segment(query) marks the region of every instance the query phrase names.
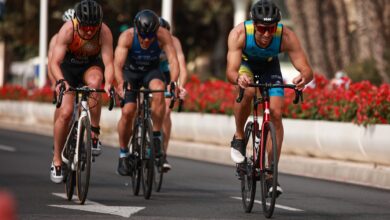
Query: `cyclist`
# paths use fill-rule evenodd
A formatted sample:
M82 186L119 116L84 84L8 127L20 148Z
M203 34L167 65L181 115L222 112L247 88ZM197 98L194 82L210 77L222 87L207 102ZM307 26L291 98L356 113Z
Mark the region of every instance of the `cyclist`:
M104 88L108 95L114 77L113 58L112 34L108 26L102 22L103 14L101 6L96 2L92 0L83 0L76 4L74 19L65 23L59 31L57 39L50 63L52 73L57 81L56 86L57 95L59 92L60 84L64 83L68 91L69 86L76 87L86 85L91 88L100 88L105 78L105 84ZM74 93L66 93L63 98L62 105L60 108L56 109L58 117L54 124L54 145L55 147L53 161L51 167L51 180L56 183L60 183L63 179L61 167L62 162L61 157L61 153L68 131L68 125L73 113L74 97ZM92 95L90 106L95 106L90 109L91 117L92 143L93 141L92 154L98 156L101 152L101 144L98 139L100 131L99 126L101 107L100 95Z
M115 70L115 76L119 86L123 86L124 80L129 82L131 88L137 89L143 86L153 90L161 90L165 88L164 77L159 68L159 60L161 51L164 50L168 59L171 71L170 77L173 82L177 81L179 71L177 57L171 36L168 30L160 27L159 18L153 11L146 9L137 13L134 20L134 28L130 28L122 33L119 38L117 46L115 50L115 58L114 62ZM129 150L127 146L132 133L132 128L136 110L136 92L127 91L126 94L119 93L125 100L125 104L122 110L121 117L118 124L118 129L120 149L119 162L117 172L121 175L130 175L130 170L128 158ZM161 129L165 111L164 94L156 93L153 96L151 109L153 124L153 142L155 146L160 146L161 142Z
M184 99L187 93L184 87L187 77L187 72L185 59L182 48L181 44L178 38L172 35L172 38L177 55L178 60L179 64L179 86L178 84L179 92L179 98ZM164 171L170 171L171 167L167 160L167 153L168 145L170 137L172 121L171 123L171 110L169 107L170 97L166 97L165 101L166 103L166 107L164 119L163 124L163 147L165 154L163 158L164 162L163 163L163 167ZM169 84L170 80L170 74L169 65L166 56L163 51L160 57L160 69L163 73L165 77L166 84ZM160 26L170 31L170 23L161 17L160 16ZM169 87L168 90L169 92Z
M235 103L234 111L236 127L236 131L231 142L231 159L238 164L244 162L245 158L244 133L244 127L251 110L251 103L255 90L254 88L247 88L249 83L253 82L254 74L259 77L261 83L267 83L282 84L283 80L278 59L278 54L282 52L287 52L293 65L301 73L292 80L298 89L303 89L305 85L311 81L313 77L312 70L296 35L292 30L279 23L281 16L279 8L270 0L260 0L251 7L250 15L251 19L239 24L233 28L229 35L228 40L227 68L226 72L227 78L231 83L246 89L241 103ZM278 159L280 156L281 148L284 134L282 120L282 114L284 90L279 88L274 88L269 91L271 98L271 120L274 124L276 129L278 152ZM279 184L277 190L279 196L283 191ZM269 187L269 192L273 191L272 187ZM268 153L273 149L267 149Z

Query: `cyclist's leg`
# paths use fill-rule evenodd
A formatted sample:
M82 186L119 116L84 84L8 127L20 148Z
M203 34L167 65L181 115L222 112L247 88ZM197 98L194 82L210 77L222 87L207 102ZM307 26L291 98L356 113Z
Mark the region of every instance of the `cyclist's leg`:
M70 127L69 124L73 116L74 102L74 93L67 92L63 97L62 104L60 108L56 109L55 116L56 114L56 120L54 121L53 132L54 140L54 144L53 161L51 167L51 180L57 183L61 182L63 178L61 167L62 163L61 153L65 143L68 132ZM78 85L81 81L78 76L80 73L80 67L66 62L61 63L61 69L63 73L64 78L69 84L69 85L74 87Z
M275 128L276 133L277 153L278 163L281 154L281 150L284 134L283 126L282 122L282 118L284 99L284 90L281 88L273 88L269 90L270 100L270 106L271 120ZM274 59L274 60L264 67L265 71L269 74L263 76L262 82L267 83L278 84L282 84L283 80L278 59ZM268 158L272 158L273 153L273 149L271 145L272 141L267 141L267 148ZM280 195L283 191L278 182L277 190ZM273 161L269 160L268 162L270 163Z
M169 107L171 101L171 97L166 97L165 102L166 109L163 123L162 127L163 135L163 145L164 155L163 168L167 170L171 170L171 165L168 163L167 158L168 146L170 138L172 122L171 119L171 110ZM167 91L170 91L170 86L169 84L171 80L170 79L170 72L168 71L164 71L166 72L163 72L165 80L165 84L167 88L166 92Z
M157 156L161 156L160 148L162 143L162 136L161 131L164 118L165 114L165 100L164 93L154 93L153 96L151 106L151 113L153 124L153 134L154 144L158 153ZM159 68L152 70L148 73L144 79L144 84L146 84L149 89L154 90L164 90L165 88L164 77L161 73Z
M244 162L245 158L244 135L244 127L247 120L251 112L251 103L254 95L255 89L253 88L246 88L244 93L244 97L240 103L234 102L234 112L236 128L236 131L231 142L231 157L234 162L239 163ZM251 69L247 66L242 64L239 71L239 75L244 74L248 76L253 77ZM239 89L238 85L236 89Z
M119 160L117 172L121 175L130 175L130 169L128 160L129 152L128 146L133 130L133 126L134 118L136 114L137 107L136 102L137 96L135 92L127 91L126 90L124 100L125 104L122 108L120 120L118 122L118 126L117 126L119 138L120 151L119 156ZM131 84L131 88L135 89L139 89L139 79L133 73L125 71L124 74L125 79Z
M101 97L101 93L93 93L89 96L92 97L87 101L89 102L91 118L92 144L92 153L95 157L101 154L101 144L99 140L100 129L99 125L101 113L101 104L102 106ZM97 89L101 87L103 80L103 71L101 67L96 65L93 65L86 70L84 74L83 79L84 84L88 86L89 88L93 88Z
M62 162L61 153L66 140L67 135L69 131L69 123L72 118L73 114L74 94L70 93L66 93L63 97L62 103L61 107L57 109L57 119L54 123L54 148L53 161L51 167L51 180L56 183L62 182L63 176L61 168Z

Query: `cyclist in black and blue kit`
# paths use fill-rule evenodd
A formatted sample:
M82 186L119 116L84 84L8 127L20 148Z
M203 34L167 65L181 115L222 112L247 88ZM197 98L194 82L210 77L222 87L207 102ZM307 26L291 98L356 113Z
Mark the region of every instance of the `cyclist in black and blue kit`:
M226 71L227 79L233 84L246 89L241 103L235 103L234 111L236 126L236 130L231 143L231 156L234 162L241 163L245 161L244 130L244 126L251 111L251 103L255 91L254 88L247 88L249 83L253 82L255 76L260 78L260 83L264 83L283 84L283 79L278 58L278 54L286 51L293 65L299 72L301 73L292 80L298 89L303 89L305 85L311 81L313 77L313 73L298 39L294 32L290 29L278 23L282 17L279 8L270 0L260 0L251 7L251 19L238 25L229 33L228 42L227 69ZM278 150L278 159L280 156L283 138L283 132L282 115L284 90L279 88L274 88L269 91L271 102L270 101L271 121L275 124ZM282 189L278 183L277 191L278 195L282 193ZM269 192L275 190L270 187ZM271 152L272 148L266 151Z
M159 18L152 10L143 10L138 13L134 20L134 28L130 28L122 33L119 38L115 53L114 68L115 66L115 77L118 83L120 89L126 79L130 84L131 88L137 89L142 86L154 90L163 90L165 87L165 79L159 68L160 58L160 54L162 50L166 52L170 68L170 75L172 83L178 80L179 69L177 57L171 36L167 29L160 27ZM125 103L118 125L118 129L120 149L120 154L117 172L121 175L129 175L130 171L128 160L129 149L127 148L132 132L132 126L136 111L136 93L129 91L122 95L122 91L118 91L119 95L124 97ZM164 93L157 93L153 95L151 110L152 111L153 129L153 139L155 146L161 146L162 136L161 131L165 110Z

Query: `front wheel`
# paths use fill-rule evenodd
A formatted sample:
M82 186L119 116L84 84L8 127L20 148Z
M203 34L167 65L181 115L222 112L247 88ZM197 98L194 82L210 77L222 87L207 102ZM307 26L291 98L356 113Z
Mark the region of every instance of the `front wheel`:
M241 191L243 207L244 211L248 213L252 210L254 202L256 191L256 164L254 160L256 160L255 153L256 151L254 147L253 130L253 122L248 122L245 127L245 147L249 149L246 150L246 157L244 163L238 165L239 173L241 181Z
M154 167L155 155L153 143L153 133L152 126L151 122L147 120L144 125L145 125L145 127L143 131L143 136L142 147L144 156L142 159L141 165L142 173L142 183L144 195L145 200L146 199L150 199L151 194L154 180Z
M260 171L261 183L261 188L262 204L263 212L266 218L270 218L272 216L274 209L277 196L277 191L278 165L278 158L276 137L276 133L274 125L270 122L266 122L263 128L261 148L264 149L262 155L260 155L261 159L261 167ZM272 149L272 153L267 153L266 148ZM273 189L272 193L269 193L269 189L272 187Z
M141 159L140 149L142 140L142 136L141 134L142 130L142 126L139 120L139 118L137 118L137 119L134 126L132 139L130 143L131 143L130 147L130 153L132 162L131 177L132 187L133 191L133 195L138 196L140 188L141 178Z
M89 185L90 176L91 162L91 132L90 123L88 117L83 117L80 122L79 138L78 143L78 159L76 172L76 176L77 194L80 201L80 204L84 204L87 197Z

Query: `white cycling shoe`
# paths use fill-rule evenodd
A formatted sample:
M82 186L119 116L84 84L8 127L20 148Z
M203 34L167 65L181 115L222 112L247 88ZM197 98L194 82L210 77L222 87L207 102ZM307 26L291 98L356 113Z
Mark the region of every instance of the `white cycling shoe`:
M236 163L243 163L245 161L245 157L241 154L241 152L234 148L231 148L231 159Z
M63 178L64 179L62 170L61 166L54 166L53 162L52 162L50 170L50 177L51 181L58 184L63 182Z

